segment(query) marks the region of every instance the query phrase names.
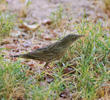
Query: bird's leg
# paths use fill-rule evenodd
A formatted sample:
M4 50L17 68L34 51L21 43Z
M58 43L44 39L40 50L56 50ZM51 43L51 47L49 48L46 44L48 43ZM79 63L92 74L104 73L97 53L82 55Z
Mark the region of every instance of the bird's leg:
M47 67L49 63L50 62L45 62L47 63L43 66L46 68L47 68Z

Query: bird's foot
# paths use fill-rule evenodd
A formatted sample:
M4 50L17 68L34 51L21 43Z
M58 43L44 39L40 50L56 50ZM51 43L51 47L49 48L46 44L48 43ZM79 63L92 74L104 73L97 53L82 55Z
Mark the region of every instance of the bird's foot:
M46 62L46 65L45 63L44 68L48 69L49 68L48 64L50 64Z

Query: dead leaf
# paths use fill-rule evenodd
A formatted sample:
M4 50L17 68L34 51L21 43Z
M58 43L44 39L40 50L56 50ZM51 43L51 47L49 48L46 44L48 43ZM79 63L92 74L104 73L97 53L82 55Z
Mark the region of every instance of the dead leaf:
M48 35L41 35L42 39L48 40L52 40L52 37Z
M11 42L9 40L5 40L1 42L0 45L10 44L9 43Z
M47 75L43 78L49 83L53 82L54 80L53 76L52 76L48 74L49 75Z
M52 21L48 19L45 19L43 23L41 24L46 25L51 25L52 23Z
M70 73L73 74L75 73L75 69L69 66L70 67L65 68L63 71L64 74Z
M19 43L18 39L13 39L13 43L17 44L18 43Z
M52 40L52 38L47 36L43 39L48 40Z
M34 62L31 61L31 62L26 63L31 67L34 67L35 66Z
M14 49L13 52L17 52L16 53L20 51L20 49Z
M67 98L69 96L69 92L68 91L64 91L60 93L60 97L65 98Z
M36 24L30 25L25 22L23 24L18 27L26 30L29 31L34 31L40 27L40 24Z
M7 45L6 44L5 48L10 49L16 49L17 47L17 45L11 44Z
M40 46L38 45L35 46L31 49L34 50L40 48Z

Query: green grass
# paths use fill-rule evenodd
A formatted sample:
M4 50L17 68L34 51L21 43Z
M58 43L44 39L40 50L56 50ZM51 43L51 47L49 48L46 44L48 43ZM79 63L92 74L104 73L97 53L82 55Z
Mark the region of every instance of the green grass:
M64 16L63 7L60 5L56 11L53 11L49 17L49 18L52 22L51 26L50 27L54 29L60 27L62 27L62 24L65 24L63 23L64 19Z
M26 99L27 100L56 100L60 98L59 95L64 91L68 90L69 91L67 92L72 94L71 98L74 100L82 99L87 100L94 100L98 98L98 94L97 94L99 89L102 88L103 84L107 83L110 79L110 71L109 71L107 66L106 65L110 63L108 57L110 53L110 39L104 34L105 32L106 35L107 31L103 30L102 26L100 22L97 22L97 24L84 20L79 24L75 24L74 30L75 29L77 30L79 34L85 34L85 37L75 42L73 46L69 48L68 52L61 60L57 65L58 67L52 69L46 70L42 70L40 74L37 73L35 74L26 75L29 70L29 69L22 65L18 62L11 63L10 61L7 61L0 57L0 99L3 100L7 100L7 99L11 100L15 97L21 97ZM68 73L64 74L63 72L66 67L73 65L71 64L75 62L77 63L77 67L71 66L75 69L75 73ZM52 76L54 80L52 82L48 83L44 78L47 74ZM18 91L20 87L22 87L21 89L24 93ZM61 66L63 62L65 65ZM16 90L17 90L17 94L16 92L12 93ZM68 62L71 61L71 63Z
M13 29L15 16L9 13L6 13L0 12L0 37L4 37L9 35L10 31Z
M19 87L22 86L26 79L25 74L26 76L26 68L24 69L19 62L12 63L9 61L5 61L1 56L0 58L0 99L3 100L11 100L13 98L15 90Z
M87 34L83 42L79 40L80 41L76 43L74 47L74 52L76 52L80 55L79 64L77 67L78 72L80 72L80 75L76 75L78 80L77 86L80 93L81 97L83 97L87 100L94 100L97 96L96 92L101 85L109 79L110 79L109 72L107 72L107 68L106 65L108 62L108 61L107 57L110 52L109 47L110 49L110 43L109 45L110 39L106 37L103 37L104 33L102 26L101 28L101 23L99 22L96 24L91 23L93 22L82 21L82 24L77 25L76 28L78 31L78 32L83 34L83 33Z

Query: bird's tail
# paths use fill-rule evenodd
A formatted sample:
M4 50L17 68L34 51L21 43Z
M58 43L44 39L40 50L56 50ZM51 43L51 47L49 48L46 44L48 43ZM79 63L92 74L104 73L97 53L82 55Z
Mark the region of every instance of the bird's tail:
M17 57L30 59L34 59L35 58L31 55L29 54L31 53L28 53L26 54L14 55L10 56L13 57Z
M9 57L22 57L22 55L12 55Z

